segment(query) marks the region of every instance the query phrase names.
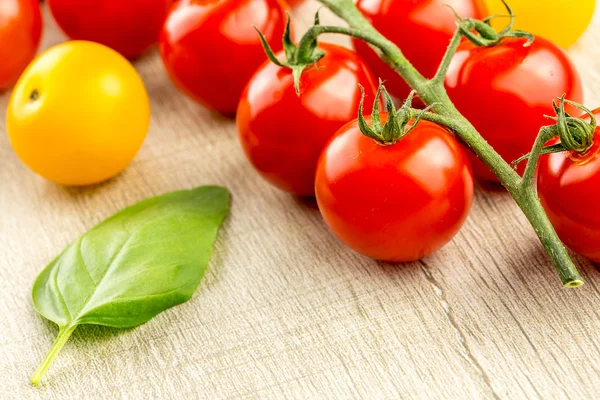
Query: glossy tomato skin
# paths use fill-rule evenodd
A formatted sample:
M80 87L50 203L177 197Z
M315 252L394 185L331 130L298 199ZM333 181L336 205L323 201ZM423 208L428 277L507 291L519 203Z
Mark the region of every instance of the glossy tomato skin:
M332 232L343 242L356 251L373 259L394 262L406 262L418 260L440 249L452 239L462 226L471 207L473 195L473 177L468 160L460 145L444 128L423 120L415 130L395 144L384 146L362 135L355 120L343 127L325 148L318 165L316 180L316 196L321 213Z
M600 215L596 212L600 199L600 129L596 129L594 147L586 154L580 157L567 152L541 156L538 168L538 193L544 208L551 222L565 245L577 253L595 262L600 262ZM595 110L596 117L600 118L600 110ZM554 144L560 141L556 139L547 144Z
M357 5L362 12L381 33L397 45L408 59L425 77L430 78L434 76L452 37L456 28L456 18L450 8L444 5L452 6L461 17L483 19L487 14L483 0L358 0ZM380 58L365 42L358 40L353 40L357 51L367 62L377 77L385 80L389 92L400 99L405 99L410 92L410 88L399 75L383 62Z
M39 4L37 0L2 0L0 7L0 61L0 91L9 88L16 82L20 75L34 58L40 43L43 22Z
M255 71L267 59L259 38L252 24L262 32L275 51L281 50L286 19L282 4L276 0L229 0L200 2L191 0L181 0L172 10L163 28L160 41L160 51L163 62L171 78L182 91L198 102L225 115L233 115L236 111L240 96L246 84Z
M47 179L60 185L79 186L95 184L113 177L125 169L134 157L145 139L150 121L150 106L148 96L141 78L131 63L114 50L94 42L80 41L69 41L50 48L30 64L19 79L12 93L6 113L6 127L11 144L17 155L30 169Z
M266 62L251 79L242 96L238 110L237 121L240 141L250 161L265 179L280 189L299 196L314 196L314 179L318 158L324 146L340 127L356 117L361 95L359 84L365 88L367 98L374 99L376 91L375 79L364 63L355 52L336 45L323 43L319 46L327 55L315 66L309 67L301 76L300 95L296 94L291 70ZM277 57L284 58L283 51Z
M555 115L552 105L554 100L563 94L572 101L583 103L583 91L580 77L575 67L564 52L554 44L538 36L530 47L524 47L525 39L504 39L501 44L491 47L478 47L466 41L462 44L452 61L446 80L446 88L451 99L458 109L475 127L496 151L509 163L530 152L541 127L550 123L543 115ZM469 152L475 176L486 181L499 182L494 174L479 160ZM526 162L519 165L519 172L523 173Z
M158 41L161 28L172 5L175 0L48 0L48 5L54 18L63 31L72 39L93 41L110 47L130 59L140 56Z

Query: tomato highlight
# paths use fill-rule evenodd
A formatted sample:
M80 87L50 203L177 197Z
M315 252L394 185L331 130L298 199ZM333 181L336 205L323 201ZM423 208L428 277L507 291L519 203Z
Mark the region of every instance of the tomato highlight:
M268 62L260 68L250 81L242 96L238 110L237 121L240 141L248 158L259 173L268 181L280 189L299 196L313 196L315 172L319 156L325 145L340 127L355 117L361 97L359 85L365 86L372 99L376 91L375 79L364 63L355 52L333 44L322 44L319 48L327 53L316 65L308 67L302 74L300 80L300 93L296 94L292 70ZM276 57L284 58L282 52Z
M433 77L445 53L449 43L456 29L456 18L452 10L453 8L462 18L483 18L487 16L486 8L482 0L359 0L356 5L377 30L397 45L417 70L427 78ZM401 77L381 59L379 55L364 42L360 40L354 39L354 44L358 53L362 56L372 69L377 78L383 79L391 94L403 100L408 96L411 90Z
M34 58L40 44L43 22L40 7L37 0L2 0L0 7L0 61L0 91L10 88L18 79L27 66Z
M256 70L266 59L259 36L253 26L264 34L267 40L275 45L276 52L282 48L281 39L284 33L285 15L282 3L276 0L229 0L200 2L192 0L180 0L173 8L164 25L160 39L160 52L163 63L171 79L180 90L199 103L228 116L234 115L242 92L247 83Z
M394 144L384 145L362 134L357 121L353 121L342 127L325 149L318 164L316 182L316 197L322 216L332 232L343 242L355 251L377 260L396 262L408 262L418 260L440 249L452 239L462 226L468 215L473 199L473 177L468 160L461 147L447 130L432 122L422 121L408 134ZM382 122L387 120L387 114L381 114ZM367 123L371 123L371 117L366 118Z
M468 119L495 150L509 163L530 152L541 127L550 124L544 115L554 115L553 100L565 93L567 98L578 103L583 103L583 89L580 77L574 65L560 48L543 38L537 37L530 46L524 46L527 40L523 38L504 38L498 45L487 47L479 47L469 42L463 42L451 62L445 84L449 97L460 112ZM474 155L469 153L475 176L485 181L498 182L498 178ZM525 165L521 164L518 171L523 174ZM569 106L566 111L574 111Z

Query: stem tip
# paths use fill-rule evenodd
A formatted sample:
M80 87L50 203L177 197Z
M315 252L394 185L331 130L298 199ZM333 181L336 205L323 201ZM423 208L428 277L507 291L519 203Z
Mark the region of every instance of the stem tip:
M576 288L581 286L585 283L581 280L572 280L574 281L567 282L565 285L566 288Z

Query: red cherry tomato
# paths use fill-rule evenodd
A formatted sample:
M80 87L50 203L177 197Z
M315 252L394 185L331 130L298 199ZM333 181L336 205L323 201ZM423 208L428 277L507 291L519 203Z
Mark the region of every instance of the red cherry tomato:
M343 242L356 251L374 259L397 262L406 262L420 259L440 249L452 239L462 226L469 212L473 196L473 177L468 160L460 145L443 127L424 120L409 134L393 145L384 146L363 135L355 121L344 126L326 147L319 161L316 179L316 195L319 207L326 222L334 234ZM383 121L387 120L387 114L382 114Z
M314 179L318 158L324 146L340 127L356 117L361 95L358 84L362 84L371 100L375 97L376 87L374 78L364 63L355 52L333 44L321 44L320 48L326 52L326 56L319 61L316 68L310 65L301 76L300 95L296 94L291 70L268 62L261 67L250 81L241 98L237 119L240 141L250 161L264 178L281 189L300 196L314 196ZM283 60L283 51L277 56Z
M600 199L600 128L596 128L593 148L583 155L578 155L567 152L544 155L540 158L538 173L538 193L549 218L562 241L575 252L595 262L600 262L600 214L596 212ZM594 112L597 118L600 118L600 109ZM547 144L555 144L560 141L556 139Z
M42 18L39 4L37 0L1 0L0 6L0 91L11 87L17 80L26 67L34 58L40 43L42 27Z
M504 39L501 44L491 47L477 47L469 42L463 43L453 59L446 80L446 86L450 97L458 109L507 162L511 162L530 152L541 127L550 123L543 115L554 115L552 104L555 99L563 94L569 99L583 104L583 91L580 77L574 66L563 51L552 43L538 36L530 47L524 47L525 39ZM469 153L475 175L482 179L494 182L498 181L491 171L473 155ZM518 172L523 173L526 163L522 163ZM570 108L566 111L574 111Z
M254 72L266 59L259 37L253 25L263 33L275 51L281 50L286 18L281 4L276 0L237 0L205 1L183 0L174 7L165 24L160 38L160 51L163 62L171 78L180 89L195 100L223 114L230 115L235 113L242 91Z
M140 56L152 46L157 43L162 25L174 0L48 0L48 5L56 21L63 31L72 39L94 41L112 48L126 57L131 59Z
M444 5L450 5L462 18L484 18L487 14L483 0L358 0L357 6L379 31L398 46L404 54L425 77L430 78L434 76L452 37L456 29L456 18L451 9ZM355 40L354 42L358 53L365 59L377 77L385 80L389 92L399 98L404 99L410 94L410 89L400 76L384 63L376 53L363 41Z

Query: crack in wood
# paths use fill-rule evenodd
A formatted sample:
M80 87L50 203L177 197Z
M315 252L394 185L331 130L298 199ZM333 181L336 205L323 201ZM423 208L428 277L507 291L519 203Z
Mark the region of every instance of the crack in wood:
M436 295L439 299L445 315L447 319L455 331L457 339L463 351L463 356L473 367L481 377L485 385L489 390L494 399L500 399L500 397L493 388L491 381L487 373L483 367L472 353L462 329L452 313L451 308L447 300L446 295L440 284L433 275L430 270L430 268L424 261L419 260L421 270L432 287Z

